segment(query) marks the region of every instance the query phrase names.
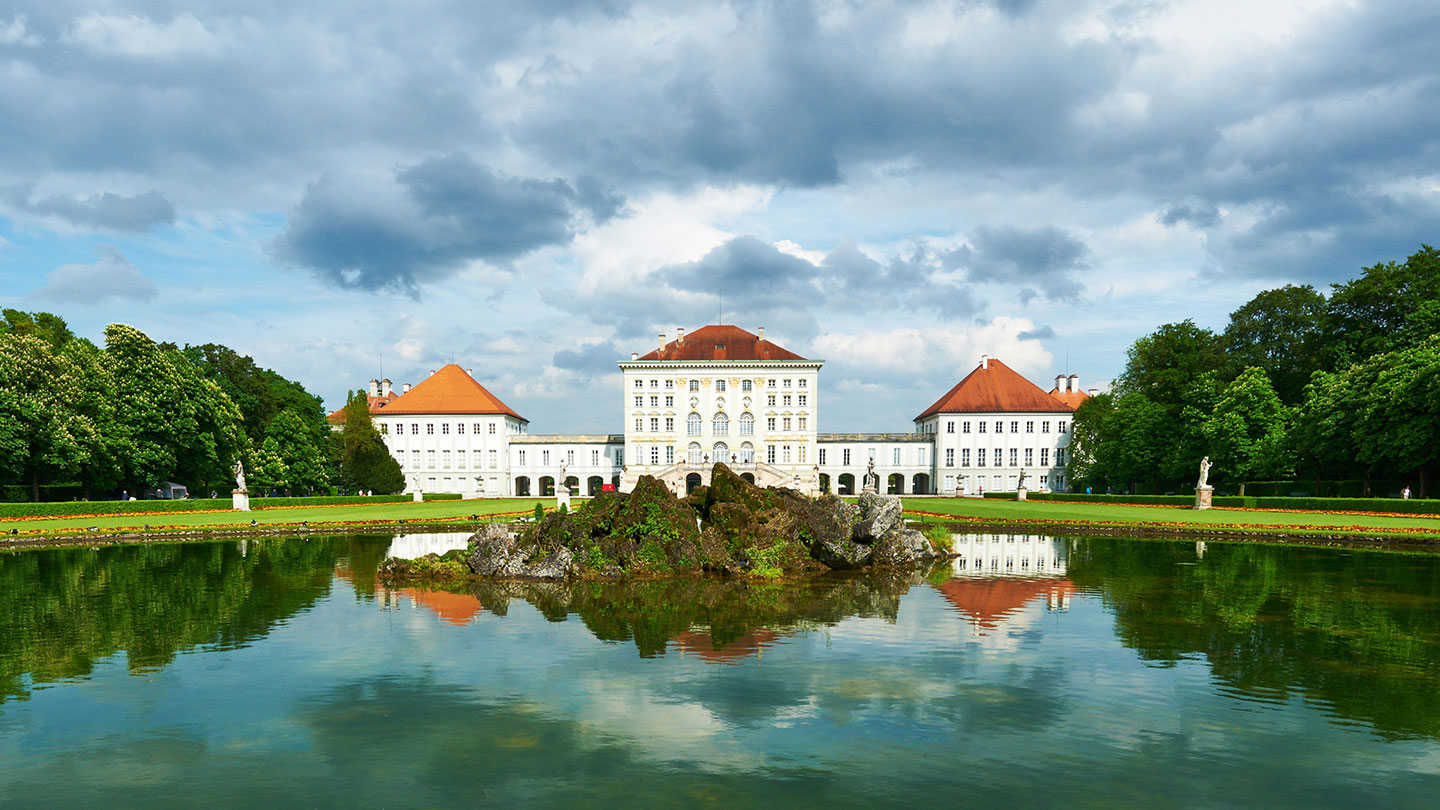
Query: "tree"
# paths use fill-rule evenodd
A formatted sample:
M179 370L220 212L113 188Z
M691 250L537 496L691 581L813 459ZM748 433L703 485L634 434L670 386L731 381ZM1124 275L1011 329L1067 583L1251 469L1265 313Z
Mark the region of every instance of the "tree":
M1184 398L1200 375L1222 369L1226 365L1220 337L1210 330L1197 327L1193 321L1187 320L1180 323L1163 325L1150 335L1138 339L1128 351L1126 368L1115 384L1118 393L1142 392L1152 401L1163 405L1171 412L1177 414L1184 403Z
M1379 356L1363 364L1356 371L1372 383L1366 389L1356 426L1358 459L1373 464L1386 464L1401 474L1418 474L1421 498L1428 495L1428 469L1440 456L1440 379L1440 334L1420 345Z
M1285 477L1293 473L1293 459L1288 436L1292 413L1280 400L1264 370L1253 366L1246 369L1226 387L1202 428L1209 452L1220 476L1231 481L1264 480Z
M1378 264L1364 269L1361 277L1344 284L1336 284L1327 306L1324 353L1330 369L1337 370L1374 356L1416 344L1435 332L1423 332L1424 327L1433 329L1437 321L1436 301L1440 301L1440 250L1423 244L1421 250L1407 258L1403 265L1392 262ZM1417 319L1423 325L1416 329Z
M8 308L0 311L0 334L26 335L39 338L49 344L52 349L58 350L75 337L64 320L59 316L46 312L28 313Z
M7 392L0 400L0 419L9 424L0 438L16 452L6 452L0 466L6 478L30 485L32 500L39 501L39 484L62 478L71 479L78 474L98 443L97 427L89 417L74 407L90 382L83 378L83 369L69 356L35 334L12 330L0 335L0 391Z
M1319 351L1324 334L1326 299L1311 286L1288 286L1264 291L1230 314L1230 322L1222 336L1222 343L1232 369L1236 371L1254 366L1263 370L1283 403L1293 406L1301 400L1312 372L1319 367Z
M321 439L314 436L312 428L301 416L287 409L274 416L266 428L265 446L270 447L285 469L285 483L283 487L312 492L317 489L328 489L329 477L321 447Z
M359 490L365 490L386 494L403 491L406 484L403 473L398 463L389 453L371 419L366 392L361 390L351 393L344 408L345 424L337 439L341 462L342 482Z

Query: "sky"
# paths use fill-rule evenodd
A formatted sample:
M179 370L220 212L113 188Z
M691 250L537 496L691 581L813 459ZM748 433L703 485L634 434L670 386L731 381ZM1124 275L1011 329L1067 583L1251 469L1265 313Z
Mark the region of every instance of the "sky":
M446 362L457 362L529 420L531 433L621 431L623 399L616 363L684 329L724 320L825 364L821 373L821 431L899 431L989 353L1047 387L1064 371L1102 389L1123 367L1130 343L1162 324L1188 319L1215 330L1258 291L1291 283L1327 287L1436 241L1440 212L1440 5L1430 0L1196 0L966 0L958 3L477 1L21 2L0 5L0 306L61 314L78 334L100 341L106 323L126 322L165 342L226 344L306 386L332 408L372 377L415 383Z

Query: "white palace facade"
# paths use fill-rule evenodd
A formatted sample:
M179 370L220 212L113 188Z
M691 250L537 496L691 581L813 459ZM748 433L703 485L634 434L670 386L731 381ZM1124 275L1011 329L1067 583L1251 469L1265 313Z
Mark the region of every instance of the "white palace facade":
M720 461L759 486L787 486L807 492L857 493L872 461L883 493L954 495L1016 490L1023 472L1031 490L1065 490L1071 416L1085 398L1076 377L1059 376L1048 393L996 359L985 358L929 408L915 417L911 433L820 433L821 360L806 359L766 339L763 327L755 333L730 325L710 325L668 341L660 334L656 349L620 362L623 434L532 434L523 418L456 364L445 366L397 396L387 380L370 382L370 410L383 440L404 473L409 491L458 493L466 497L548 496L563 477L574 495L590 496L610 487L626 492L642 474L658 477L679 494L709 481L713 465Z

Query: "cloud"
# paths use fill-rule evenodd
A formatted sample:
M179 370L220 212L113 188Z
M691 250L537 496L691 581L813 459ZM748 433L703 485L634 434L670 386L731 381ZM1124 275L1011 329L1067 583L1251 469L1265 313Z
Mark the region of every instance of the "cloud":
M1033 293L1035 289L1053 301L1078 296L1083 289L1075 273L1088 265L1089 250L1084 243L1057 227L1021 228L1004 226L979 228L973 237L974 249L963 256L970 269L971 280L1013 284Z
M566 244L587 224L615 216L624 203L587 179L581 191L562 180L540 180L502 175L460 153L428 159L398 171L388 178L324 177L307 188L288 225L271 247L284 262L313 269L321 278L346 287L415 290L422 284L437 281L478 260L503 269L513 260L543 247Z
M215 54L220 48L220 39L193 15L187 12L176 16L167 23L158 23L146 17L135 15L109 15L93 12L77 19L64 36L65 42L81 45L99 54L141 59L162 59Z
M627 356L611 341L582 344L578 349L563 349L556 352L553 357L553 366L563 370L584 372L588 375L616 374L616 364Z
M126 300L145 303L156 299L158 291L153 282L132 265L118 249L107 246L104 256L93 264L74 264L61 266L50 272L44 285L30 292L34 299L60 304L94 305L114 300Z
M1053 339L1056 335L1052 327L1047 325L1023 331L1017 333L1017 338L1022 341L1029 340L1034 340Z
M1182 223L1201 229L1212 228L1220 224L1221 218L1220 210L1215 205L1199 205L1177 204L1169 207L1160 215L1161 222L1167 226L1174 226Z
M30 33L27 29L27 20L25 15L17 15L9 23L0 21L0 44L35 46L42 44L43 38L36 34Z
M174 223L176 213L171 203L161 194L154 190L135 196L127 196L106 192L84 198L78 198L56 195L32 201L30 185L10 188L3 195L4 199L15 211L35 216L57 218L73 226L115 231L142 232L161 225Z

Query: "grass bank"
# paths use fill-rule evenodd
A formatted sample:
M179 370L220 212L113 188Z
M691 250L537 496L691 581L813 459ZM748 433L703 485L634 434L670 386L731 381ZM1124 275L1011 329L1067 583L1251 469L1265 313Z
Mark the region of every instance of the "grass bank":
M912 517L950 519L966 524L1046 531L1063 527L1070 533L1089 531L1103 534L1148 532L1157 535L1205 535L1270 536L1282 539L1370 538L1381 542L1431 545L1440 540L1440 517L1432 515L1392 515L1303 511L1275 511L1217 508L1205 510L1161 506L958 498L903 498L905 508Z

